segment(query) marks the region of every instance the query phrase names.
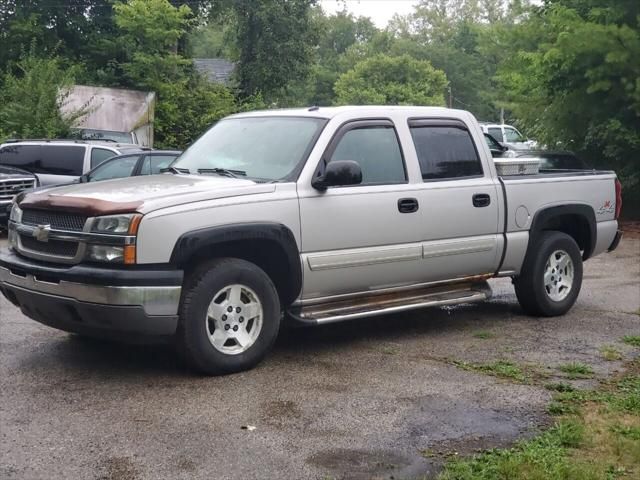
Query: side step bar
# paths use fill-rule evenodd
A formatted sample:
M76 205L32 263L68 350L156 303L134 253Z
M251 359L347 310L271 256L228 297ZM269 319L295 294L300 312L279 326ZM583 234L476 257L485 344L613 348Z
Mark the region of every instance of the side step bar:
M491 298L491 289L487 281L477 283L465 283L403 291L391 294L380 294L349 300L345 300L292 308L288 313L293 319L306 324L321 324L344 321L378 315L402 312L426 307L450 305L483 301Z

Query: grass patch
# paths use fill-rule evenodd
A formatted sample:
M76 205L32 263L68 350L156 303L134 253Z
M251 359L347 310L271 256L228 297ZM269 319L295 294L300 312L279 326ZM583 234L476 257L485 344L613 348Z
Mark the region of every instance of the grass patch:
M519 442L511 449L494 449L466 459L460 458L451 459L437 478L440 480L492 480L496 479L551 480L583 480L640 478L640 386L640 359L629 364L625 375L606 383L597 391L583 391L567 388L565 384L548 384L547 388L555 392L553 401L549 408L558 418L553 428L530 440Z
M584 364L580 362L573 362L565 364L559 366L558 370L566 374L568 379L591 378L593 375L593 369L588 365Z
M600 348L600 353L603 358L608 361L614 361L621 360L622 356L621 352L617 350L614 346L610 345L605 345Z
M627 335L622 338L622 341L627 344L632 346L639 347L640 347L640 335Z
M552 415L558 416L562 415L577 414L579 410L579 407L572 403L556 401L552 401L547 408L547 412Z
M532 383L536 380L543 379L548 377L548 373L543 371L539 366L530 364L523 365L519 365L513 362L506 360L499 360L489 363L474 363L453 360L449 362L461 369L482 373L504 379L507 379L519 383L528 384Z
M495 337L496 336L494 333L486 331L477 331L472 334L473 338L484 339L490 339Z
M567 383L560 382L558 383L549 383L544 385L547 390L549 390L559 392L571 392L575 391L575 387Z
M616 424L609 427L611 432L631 439L640 441L640 426L627 426Z
M480 480L513 479L584 480L596 478L586 466L572 464L567 455L567 449L579 446L584 442L584 426L577 421L569 419L559 422L551 429L533 440L519 443L512 449L495 449L476 456L471 460L456 459L447 463L444 470L439 476L438 480Z
M495 362L484 364L479 364L455 361L453 363L460 368L466 370L479 372L502 378L514 380L521 383L525 383L528 380L523 371L519 366L512 362L503 360L500 360Z

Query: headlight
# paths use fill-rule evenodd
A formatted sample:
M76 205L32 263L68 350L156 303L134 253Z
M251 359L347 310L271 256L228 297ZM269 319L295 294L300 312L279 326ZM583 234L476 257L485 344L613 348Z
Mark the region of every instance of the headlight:
M141 215L137 214L125 214L121 215L116 215L97 217L94 221L91 232L105 234L126 234L135 235L137 232L137 228L141 218Z
M114 238L104 237L97 238L92 242L90 239L87 247L86 258L90 261L127 264L128 265L136 263L136 237L142 215L138 214L121 214L106 216L96 217L91 228L91 232L95 234L106 235L113 235ZM122 241L124 245L108 245L117 239L118 236L124 237Z
M16 222L21 222L22 215L22 211L19 207L17 203L14 202L10 213L10 220Z

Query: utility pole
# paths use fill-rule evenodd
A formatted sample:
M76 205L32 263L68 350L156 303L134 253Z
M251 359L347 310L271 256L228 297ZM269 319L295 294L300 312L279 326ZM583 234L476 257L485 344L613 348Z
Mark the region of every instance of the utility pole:
M451 86L448 87L449 99L449 108L453 108L453 101L452 90Z

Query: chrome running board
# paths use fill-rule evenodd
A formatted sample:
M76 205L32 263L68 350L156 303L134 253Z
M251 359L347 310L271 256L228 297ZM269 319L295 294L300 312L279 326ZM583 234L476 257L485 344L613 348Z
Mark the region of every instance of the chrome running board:
M491 289L487 282L480 282L476 283L466 283L410 290L391 294L380 294L348 300L343 300L293 308L288 313L296 320L305 323L325 324L379 315L395 313L428 307L450 305L483 301L491 297Z

